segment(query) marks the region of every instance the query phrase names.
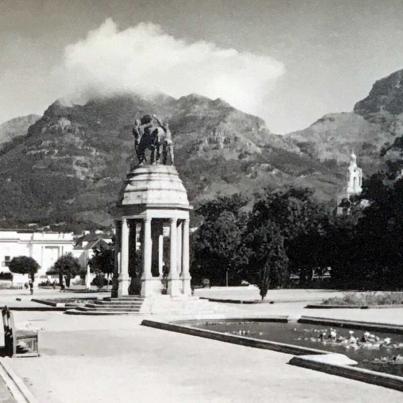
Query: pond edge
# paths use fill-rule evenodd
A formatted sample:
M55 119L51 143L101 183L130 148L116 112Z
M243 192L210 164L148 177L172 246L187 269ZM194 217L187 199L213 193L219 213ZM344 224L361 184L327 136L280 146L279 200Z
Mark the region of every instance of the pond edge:
M321 362L320 359L315 359L314 355L332 355L328 351L308 348L290 344L282 343L223 333L210 330L197 328L183 324L193 321L191 319L168 322L157 320L144 319L140 324L144 326L181 333L249 347L271 350L294 355L288 364L327 373L392 389L403 391L403 377L351 366L334 364ZM298 320L299 323L327 325L360 329L368 329L403 334L403 326L390 324L321 318L305 316L301 316ZM227 321L260 321L288 323L292 318L285 316L270 316L272 317L246 318L203 318L204 321L214 320Z

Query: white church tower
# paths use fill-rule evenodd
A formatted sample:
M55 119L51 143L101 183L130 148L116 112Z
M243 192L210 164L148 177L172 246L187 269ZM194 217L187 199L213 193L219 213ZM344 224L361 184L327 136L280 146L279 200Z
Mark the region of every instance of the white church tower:
M344 189L342 193L337 197L337 207L336 211L337 215L346 215L350 214L352 203L351 198L354 196L359 196L362 192L362 178L363 176L362 169L358 167L357 162L357 157L353 151L350 157L350 163L348 168L347 179L347 185ZM362 205L363 201L359 204Z
M362 169L358 167L357 162L357 158L354 152L352 152L349 166L348 171L347 194L347 198L357 195L361 194L362 190Z

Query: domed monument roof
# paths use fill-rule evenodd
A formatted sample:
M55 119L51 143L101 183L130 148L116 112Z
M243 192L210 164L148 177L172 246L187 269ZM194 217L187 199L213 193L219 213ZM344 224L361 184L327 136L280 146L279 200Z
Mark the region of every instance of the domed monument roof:
M176 169L173 165L165 165L157 164L155 165L146 165L137 167L128 174L124 186L119 205L123 206L130 205L147 205L155 207L161 206L183 207L189 209L189 203L186 190L180 178Z

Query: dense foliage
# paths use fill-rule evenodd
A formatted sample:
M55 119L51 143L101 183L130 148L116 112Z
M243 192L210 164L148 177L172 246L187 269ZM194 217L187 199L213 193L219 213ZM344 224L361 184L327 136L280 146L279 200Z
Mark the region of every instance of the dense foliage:
M32 257L22 256L18 256L13 258L10 262L8 267L12 273L24 274L28 274L31 278L33 282L34 280L35 274L36 274L40 266L39 265Z
M402 265L403 251L403 179L393 182L389 182L385 175L377 174L370 178L366 185L362 196L367 202L368 206L349 217L342 219L335 223L328 237L329 248L333 248L329 261L331 266L335 285L365 289L398 289L403 288L403 269Z
M314 199L311 191L292 189L274 192L268 189L258 196L250 213L245 212L248 200L237 194L206 202L195 211L203 216L203 221L195 235L193 243L194 251L192 274L200 278L207 277L215 284L224 284L229 276L230 284L238 284L243 280L258 285L263 299L268 289L287 286L291 268L296 268L302 273L305 268L317 264L317 254L305 256L302 245L297 253L296 246L304 244L304 248L311 246L313 251L326 216L325 211ZM297 264L301 254L304 256L303 264Z
M55 262L53 268L48 273L55 273L59 275L59 283L62 289L64 287L64 281L65 279L66 286L69 287L71 278L79 274L81 274L82 270L81 266L78 260L70 253L63 255Z
M241 211L242 208L248 201L237 194L229 197L222 197L205 203L198 208L197 213L203 215L204 221L197 231L193 240L194 250L194 261L197 262L193 267L193 272L195 279L199 276L208 277L213 283L222 285L227 284L239 284L241 278L239 273L241 266L242 257L240 253L243 232L245 224L245 216Z
M107 278L106 282L109 283L109 277L113 274L114 268L114 245L102 241L97 244L93 249L93 255L88 263L92 272L95 273L99 281L97 281L99 285L103 285L105 276L105 274Z
M330 272L330 280L327 286L354 289L403 289L403 178L391 182L389 175L378 173L364 183L364 190L361 196L352 200L346 215L336 215L334 210L316 201L311 191L304 189L291 189L274 192L267 190L258 195L250 211L245 213L247 201L238 195L223 197L205 203L196 212L204 217L202 223L196 232L193 241L194 254L192 269L198 279L207 277L215 284L224 284L226 274L230 272L230 284L239 284L243 279L258 286L262 297L266 295L268 289L289 286L290 273L299 279L299 286L312 286L315 274Z

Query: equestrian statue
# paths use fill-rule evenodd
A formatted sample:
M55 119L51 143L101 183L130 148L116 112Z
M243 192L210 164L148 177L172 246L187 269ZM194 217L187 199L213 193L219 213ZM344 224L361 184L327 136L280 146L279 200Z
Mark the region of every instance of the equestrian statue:
M139 165L143 165L144 163L155 164L174 165L174 159L172 135L170 131L168 123L164 123L155 115L146 114L140 120L136 118L132 132L134 139L134 146ZM149 152L149 156L147 159L147 149Z

